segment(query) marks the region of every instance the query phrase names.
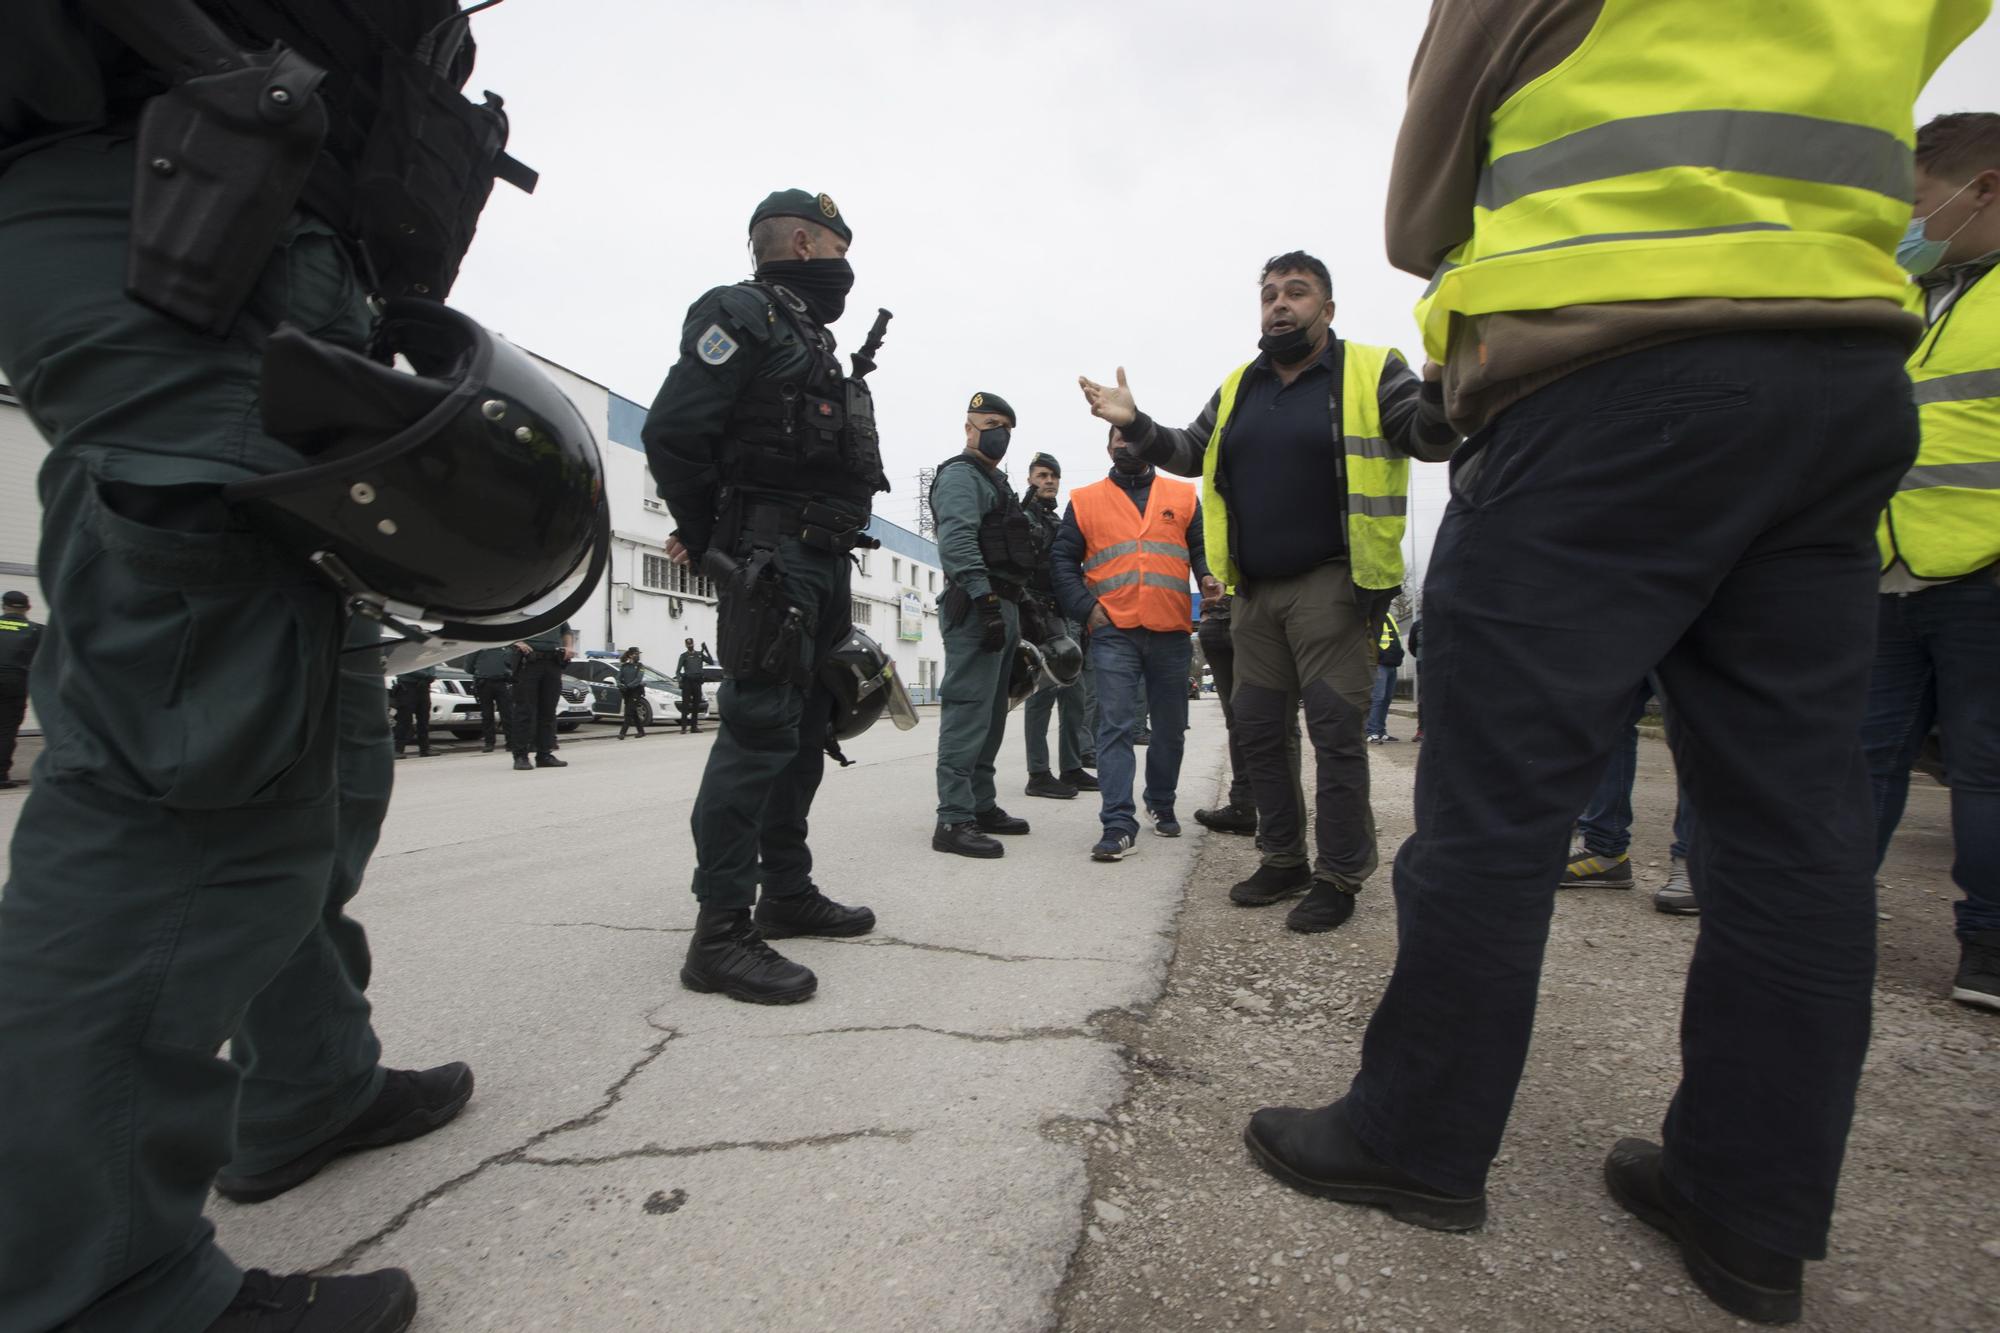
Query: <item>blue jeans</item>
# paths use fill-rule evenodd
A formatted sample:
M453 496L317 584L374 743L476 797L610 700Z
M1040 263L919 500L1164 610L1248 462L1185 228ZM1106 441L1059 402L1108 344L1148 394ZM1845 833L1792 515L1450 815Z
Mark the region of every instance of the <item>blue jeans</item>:
M1103 627L1091 633L1088 649L1096 676L1098 703L1097 751L1102 823L1107 833L1139 833L1132 793L1135 775L1134 739L1149 712L1153 735L1146 756L1145 806L1152 812L1172 812L1183 753L1187 712L1187 678L1193 644L1189 633Z
M1631 796L1636 773L1637 726L1655 689L1650 677L1637 690L1622 741L1614 749L1590 803L1576 821L1584 848L1595 856L1615 857L1628 853L1633 819ZM1676 780L1677 801L1670 855L1675 858L1688 858L1695 817L1677 773Z
M1370 709L1366 721L1366 733L1371 736L1385 735L1387 716L1398 676L1398 668L1377 665L1377 677L1373 687Z
M1955 852L1952 879L1966 897L1954 906L1958 934L2000 930L2000 584L1983 580L1945 585L1908 595L1885 595L1879 598L1878 640L1862 737L1872 779L1878 866L1902 817L1909 786L1911 765L1934 723L1940 727L1948 779Z

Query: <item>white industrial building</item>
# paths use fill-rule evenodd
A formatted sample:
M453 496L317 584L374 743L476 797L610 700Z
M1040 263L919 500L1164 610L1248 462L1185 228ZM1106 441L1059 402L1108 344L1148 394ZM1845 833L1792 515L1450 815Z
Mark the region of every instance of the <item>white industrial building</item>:
M584 415L602 446L614 541L607 571L595 595L573 619L580 650L640 646L649 662L669 672L685 638L712 645L716 637L715 596L709 581L667 560L665 547L674 524L657 495L639 436L646 408L564 367L536 358ZM855 552L860 564L853 582L853 619L890 653L915 699L935 701L944 658L935 610L943 579L935 543L877 516L869 530L882 544L879 550ZM10 391L0 384L0 587L22 589L32 597L38 621L61 615L35 576L41 514L35 480L47 447Z

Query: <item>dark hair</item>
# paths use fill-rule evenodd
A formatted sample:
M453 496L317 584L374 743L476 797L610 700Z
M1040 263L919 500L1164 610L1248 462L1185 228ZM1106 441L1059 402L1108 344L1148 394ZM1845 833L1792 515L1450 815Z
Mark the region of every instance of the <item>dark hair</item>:
M1960 112L1937 116L1918 131L1915 143L1915 160L1928 175L1973 175L1989 169L2000 169L2000 114L1989 112Z
M1330 274L1325 264L1315 257L1303 251L1293 251L1274 256L1267 261L1260 276L1260 283L1274 274L1305 273L1315 277L1328 299L1332 299L1332 287Z
M637 656L640 652L639 646L631 646L626 649L622 656L625 660Z

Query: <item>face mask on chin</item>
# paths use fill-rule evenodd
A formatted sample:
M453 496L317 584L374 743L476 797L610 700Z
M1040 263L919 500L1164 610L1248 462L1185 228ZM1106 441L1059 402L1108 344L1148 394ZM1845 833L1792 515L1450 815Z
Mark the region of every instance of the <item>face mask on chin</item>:
M1265 334L1259 341L1258 347L1275 362L1281 365L1290 366L1302 362L1312 354L1315 339L1309 327L1298 327L1281 334Z
M1976 218L1982 209L1975 209L1952 233L1942 240L1931 240L1926 233L1927 224L1976 182L1977 177L1967 182L1936 208L1923 217L1913 217L1897 247L1896 256L1899 265L1913 276L1921 276L1930 272L1941 262L1952 241Z

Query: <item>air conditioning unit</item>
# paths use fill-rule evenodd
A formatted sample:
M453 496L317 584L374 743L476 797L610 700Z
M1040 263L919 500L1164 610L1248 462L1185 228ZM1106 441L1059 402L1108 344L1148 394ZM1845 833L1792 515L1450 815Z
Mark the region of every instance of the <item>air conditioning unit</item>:
M657 512L664 512L665 508L664 504L660 500L648 497L642 497L642 503L644 508L650 511Z
M631 583L622 583L617 585L617 605L619 610L629 612L634 608L635 595Z

